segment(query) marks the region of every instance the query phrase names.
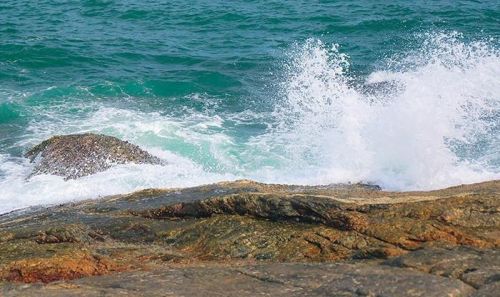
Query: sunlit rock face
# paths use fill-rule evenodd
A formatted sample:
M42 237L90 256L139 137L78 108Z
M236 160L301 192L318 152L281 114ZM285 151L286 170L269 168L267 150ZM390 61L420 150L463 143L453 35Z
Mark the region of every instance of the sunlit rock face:
M115 165L128 163L145 164L163 164L159 158L152 155L135 145L111 136L101 135L88 133L83 134L56 136L44 141L31 149L25 155L31 162L36 163L30 176L45 174L49 174L62 176L66 179L74 179L104 171Z
M271 185L244 180L181 189L153 189L48 207L38 207L11 212L0 216L0 290L6 296L64 296L124 295L157 296L208 296L249 296L264 295L283 296L340 296L497 296L499 281L500 180L425 192L386 192L374 186L361 184L317 186Z

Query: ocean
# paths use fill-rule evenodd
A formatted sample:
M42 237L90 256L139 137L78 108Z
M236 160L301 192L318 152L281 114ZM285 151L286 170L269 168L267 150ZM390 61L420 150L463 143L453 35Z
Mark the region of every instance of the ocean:
M228 180L251 179L262 182L310 185L356 182L375 183L388 190L427 190L500 178L500 4L498 0L476 1L401 1L223 1L39 0L3 0L0 4L0 213L35 205L46 205L152 188L186 187ZM167 166L123 164L104 172L75 180L64 181L61 177L44 175L26 179L33 165L21 156L32 146L53 135L83 132L103 133L129 141L166 160Z

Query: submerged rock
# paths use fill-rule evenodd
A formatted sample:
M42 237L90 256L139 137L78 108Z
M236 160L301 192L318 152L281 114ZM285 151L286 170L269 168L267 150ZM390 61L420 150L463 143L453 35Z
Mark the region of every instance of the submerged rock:
M138 147L130 143L111 136L88 133L84 134L76 134L72 135L56 136L44 141L31 149L24 155L32 162L36 164L30 176L42 174L50 174L62 176L66 179L74 179L104 171L115 165L128 163L147 164L162 164L161 160Z

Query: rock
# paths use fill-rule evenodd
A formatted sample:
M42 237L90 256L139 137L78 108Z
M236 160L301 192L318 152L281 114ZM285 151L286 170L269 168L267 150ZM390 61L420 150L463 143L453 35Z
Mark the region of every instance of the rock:
M400 82L393 80L384 80L386 81L371 82L365 83L359 86L359 91L367 95L375 97L380 97L395 96L405 90L405 86Z
M302 296L338 296L353 297L366 296L397 297L418 296L435 297L448 296L452 297L469 296L475 290L460 281L414 271L385 266L358 263L354 264L341 263L337 264L309 264L297 263L293 264L271 263L272 264L246 265L233 267L225 265L210 267L205 266L171 267L149 271L133 272L97 277L91 277L63 283L55 283L44 287L37 285L13 286L5 290L9 296L145 296L279 296L287 297Z
M52 258L34 258L21 260L10 263L8 267L3 270L0 276L3 280L29 283L36 282L42 282L46 283L58 280L68 280L90 276L110 273L112 271L120 271L114 262L104 257L94 256L84 252L76 252L69 255L50 257Z
M478 290L473 294L472 293L471 297L498 297L500 290L500 281L499 281L486 285Z
M160 295L195 296L201 292L224 296L234 295L253 296L257 294L304 296L310 295L327 296L334 292L339 296L468 296L493 296L489 290L496 288L499 278L500 180L427 192L388 192L358 184L310 187L281 185L268 185L244 180L183 189L151 189L125 195L118 195L45 208L39 207L0 215L0 292L4 291L6 296L29 296L39 290L48 296L89 296L101 294ZM41 286L37 282L50 283Z
M311 191L306 194L289 191L285 192L274 187L261 187L254 192L222 193L218 196L186 202L170 203L164 206L140 211L130 211L134 215L157 220L191 218L205 218L203 228L205 232L211 232L207 229L215 219L205 219L220 215L237 215L269 220L277 222L299 222L326 226L329 231L328 246L322 246L318 240L309 240L318 236L307 236L310 243L317 246L325 253L332 249L335 255L337 248L346 248L351 251L355 251L358 256L372 256L399 253L398 249L414 250L426 243L446 245L465 245L479 247L488 247L499 246L498 238L492 235L500 229L500 214L498 192L477 195L473 192L466 194L459 189L426 193L400 194L377 191L349 190L349 198L339 189ZM458 209L467 213L478 212L477 216L461 217L459 222L442 221L442 214ZM319 232L322 227L316 227L315 232ZM292 236L289 232L283 231L282 235L288 234ZM481 213L487 211L488 217ZM225 226L229 231L232 226ZM260 234L255 229L253 234ZM498 191L496 183L493 188Z
M486 284L500 281L500 250L477 250L466 247L460 247L449 249L423 249L387 261L385 264L400 267L413 268L425 272L437 275L459 279L475 288L479 288Z
M302 195L301 194L284 196L264 193L260 194L250 193L241 193L204 200L196 201L188 203L178 203L161 208L146 211L140 214L145 217L159 219L173 217L193 217L198 218L209 217L216 214L243 215L248 215L260 218L266 218L278 221L284 220L298 221L312 223L320 223L344 230L360 230L366 228L367 220L362 213L344 209L343 205L334 200Z
M56 136L44 141L27 152L25 155L35 166L30 176L42 174L50 174L62 176L66 179L74 179L104 171L115 165L128 163L147 164L162 164L162 161L158 158L141 149L137 146L110 136L87 133L88 134L80 134L60 136Z
M38 244L53 243L63 243L65 242L70 243L91 242L95 240L99 240L103 241L104 239L101 235L97 233L93 230L89 229L84 226L76 225L68 225L70 224L60 227L50 228L44 231L40 231L37 236L35 240Z

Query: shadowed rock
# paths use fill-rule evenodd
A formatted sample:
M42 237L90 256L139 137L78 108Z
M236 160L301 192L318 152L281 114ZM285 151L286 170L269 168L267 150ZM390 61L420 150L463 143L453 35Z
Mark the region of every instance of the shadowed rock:
M88 134L80 134L60 136L56 136L44 141L27 152L25 156L36 164L30 176L42 174L49 174L62 176L66 179L74 179L104 171L115 165L129 163L162 165L162 161L158 158L141 149L137 146L110 136L87 133Z

